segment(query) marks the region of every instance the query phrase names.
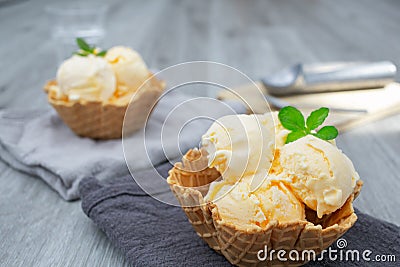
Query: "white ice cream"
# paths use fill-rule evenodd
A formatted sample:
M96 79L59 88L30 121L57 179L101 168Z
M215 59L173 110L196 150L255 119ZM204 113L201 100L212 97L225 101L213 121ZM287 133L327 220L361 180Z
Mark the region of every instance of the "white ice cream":
M216 121L202 137L202 145L208 152L208 166L216 168L222 175L223 180L212 182L204 200L213 202L216 206L221 220L242 229L250 229L266 227L270 221L276 220L280 222L305 221L305 205L317 212L318 217L331 213L342 207L353 191L359 177L352 163L336 146L334 141L328 142L310 135L285 145L286 136L289 132L280 124L276 113L267 113L262 115L234 115L222 117ZM257 180L257 186L253 185Z
M263 176L267 173L273 158L273 151L275 143L273 120L268 113L263 115L231 115L223 117L214 122L207 132L202 137L202 146L208 151L209 167L215 167L222 175L223 179L231 181L236 181L244 176L262 174Z
M115 46L108 50L106 54L105 58L111 66L114 71L117 78L117 82L118 90L125 91L136 91L146 80L149 76L149 72L145 63L140 55L135 51L128 47L120 46Z
M273 181L268 177L257 190L253 191L251 189L249 177L244 177L241 181L234 185L230 184L226 181L213 182L210 187L209 191L205 198L208 201L212 201L217 206L220 219L227 224L234 225L241 229L252 229L265 228L270 221L288 222L305 220L305 213L304 206L288 188L283 183Z
M110 65L103 58L91 55L85 57L79 56L74 56L64 61L59 68L57 74L57 84L63 94L67 96L70 101L82 100L93 101L107 101L112 96L116 89L116 78Z
M279 161L283 172L279 174L280 179L286 180L286 184L290 186L293 192L310 208L317 211L318 218L335 211L342 206L353 191L359 176L349 158L345 155L333 144L310 135L308 135L282 147Z

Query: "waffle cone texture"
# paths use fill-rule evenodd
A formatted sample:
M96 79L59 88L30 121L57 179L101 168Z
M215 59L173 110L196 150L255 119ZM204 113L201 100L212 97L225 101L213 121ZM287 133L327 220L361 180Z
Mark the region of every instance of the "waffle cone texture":
M84 101L72 102L61 99L57 99L48 94L48 101L57 112L63 121L73 132L79 136L95 139L114 139L121 138L124 134L128 135L144 127L146 121L154 105L162 93L165 86L164 82L157 80L154 76L150 78L149 85L142 89L136 92L132 101L124 103L104 103L100 101ZM47 83L44 88L45 92L48 93L50 87L56 85L56 81L52 80ZM126 115L129 119L129 123L124 125L124 118Z
M306 209L306 221L282 223L275 221L270 221L266 227L262 229L244 231L222 221L219 216L217 206L211 202L205 203L203 198L208 191L209 184L217 179L221 179L220 174L216 169L207 167L207 159L201 151L195 149L190 151L183 157L182 162L176 163L169 173L168 182L172 191L180 203L184 211L197 234L214 250L224 255L229 262L238 266L300 266L308 261L291 261L288 257L289 250L297 250L301 256L303 250L313 250L317 254L328 247L354 225L357 219L352 203L361 190L362 182L358 181L353 193L341 208L331 214L326 215L319 219L314 210ZM269 250L285 250L287 261L281 261L274 257L261 261L257 258L259 251L264 250L266 245Z

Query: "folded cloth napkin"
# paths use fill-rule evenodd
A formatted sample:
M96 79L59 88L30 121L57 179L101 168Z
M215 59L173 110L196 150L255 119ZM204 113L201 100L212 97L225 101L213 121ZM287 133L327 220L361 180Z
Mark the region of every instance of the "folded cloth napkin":
M78 137L64 124L53 110L20 111L2 110L0 114L0 158L12 167L16 169L41 178L52 188L58 192L65 200L73 200L78 198L78 183L85 177L96 176L99 180L128 174L128 169L125 162L121 139L115 140L98 141L87 138ZM163 97L153 111L146 129L146 146L148 155L152 162L148 162L146 155L142 153L129 153L129 160L134 163L136 169L142 169L164 161L166 157L178 157L180 152L178 145L173 146L169 145L166 152L160 144L160 133L162 127L167 128L166 133L171 132L167 130L181 127L187 118L195 117L204 113L204 106L200 105L194 101L187 101L194 97L172 92ZM188 131L182 131L179 137L180 148L184 151L191 147L198 145L201 134L205 132L211 121L205 120L197 120ZM227 105L216 104L208 105L207 112L216 118L228 114L245 112L245 108L240 104L231 102ZM128 138L130 148L143 145L143 135L137 133ZM169 134L162 136L162 144L171 144L176 143L177 136ZM177 106L181 106L178 112L173 112ZM163 124L168 119L167 127Z
M159 202L143 192L130 176L126 176L102 182L94 178L85 178L80 184L80 192L83 210L94 222L125 255L127 260L135 266L230 266L223 256L218 254L207 246L196 234L180 207L172 206ZM400 237L399 233L400 227L393 225L357 211L358 219L354 227L349 230L343 237L347 242L347 249L352 250L356 249L360 251L360 259L362 251L368 249L372 251L370 258L376 255L395 255L398 261L400 254ZM331 261L325 259L321 261L309 262L306 266L365 266L371 262L359 261ZM166 178L167 172L171 167L170 163L158 166L158 172ZM139 174L147 177L148 179L152 179L150 171L144 171ZM382 266L396 266L396 262L385 262ZM167 190L164 194L173 194Z

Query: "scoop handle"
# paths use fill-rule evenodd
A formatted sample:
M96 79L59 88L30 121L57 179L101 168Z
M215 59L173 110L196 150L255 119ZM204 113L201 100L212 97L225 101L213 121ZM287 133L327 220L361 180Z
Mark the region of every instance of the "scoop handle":
M297 93L313 93L325 91L337 91L361 89L374 88L380 88L395 80L397 69L393 63L389 61L381 61L383 62L361 63L352 63L339 65L336 67L328 68L322 65L311 67L307 69L307 66L303 66L302 71L303 80L296 89Z

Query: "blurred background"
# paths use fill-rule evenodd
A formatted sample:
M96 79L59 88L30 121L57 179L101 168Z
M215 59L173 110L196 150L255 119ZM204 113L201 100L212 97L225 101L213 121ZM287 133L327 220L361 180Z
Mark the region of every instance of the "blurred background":
M140 53L149 67L159 69L178 63L193 60L211 60L227 64L244 72L252 78L257 79L298 62L345 61L369 60L374 61L389 60L400 64L399 28L400 22L399 10L400 2L395 0L336 1L318 0L286 1L250 1L183 1L177 0L155 1L97 1L1 0L0 5L1 60L0 91L0 108L7 106L23 107L27 101L45 105L47 97L39 92L45 81L55 76L58 64L63 56L70 55L74 48L74 34L82 35L106 48L121 44L132 47ZM25 93L15 95L16 90Z

